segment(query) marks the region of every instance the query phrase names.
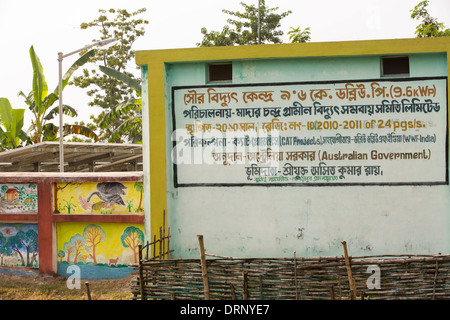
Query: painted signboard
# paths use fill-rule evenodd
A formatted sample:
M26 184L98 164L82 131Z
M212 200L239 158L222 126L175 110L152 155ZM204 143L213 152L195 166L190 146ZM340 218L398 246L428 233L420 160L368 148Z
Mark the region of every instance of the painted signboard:
M446 146L448 137L447 116L447 77L434 77L430 78L415 78L289 83L172 87L172 107L174 182L174 187L205 186L261 186L284 185L290 186L367 185L425 185L448 184L448 169Z
M57 225L57 246L58 272L60 275L67 276L66 270L71 265L77 265L80 269L82 278L118 278L128 276L131 272L130 264L137 263L138 259L138 245L144 243L144 238L143 225L132 225L121 223L95 223L91 224L81 223L65 223Z
M55 193L55 210L62 214L143 214L143 186L142 182L102 182L98 183L88 182L81 182L79 183L72 182L68 183L57 183L54 189Z
M19 183L15 184L6 184L0 183L0 213L37 213L38 204L37 191L37 185L34 183L27 183L23 184Z
M0 266L19 267L31 267L35 268L39 266L38 251L38 224L0 223Z

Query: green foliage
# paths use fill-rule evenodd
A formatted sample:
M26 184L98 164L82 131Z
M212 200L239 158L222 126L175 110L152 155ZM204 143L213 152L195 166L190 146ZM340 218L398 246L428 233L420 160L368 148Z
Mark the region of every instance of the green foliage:
M48 121L55 118L59 113L59 106L53 106L59 99L59 86L51 93L48 92L48 86L44 75L43 68L33 46L31 46L29 51L33 69L33 74L32 91L26 96L21 90L18 95L24 98L25 103L27 104L29 109L33 114L32 124L28 132L29 138L32 143L38 143L44 141L55 141L59 139L58 135L59 127ZM64 89L73 73L80 67L86 63L94 54L96 50L91 50L78 59L68 70L63 76L62 89ZM98 141L96 134L88 128L82 128L78 126L68 125L64 125L63 130L63 135L78 134L84 135ZM65 115L72 117L77 116L76 110L64 104L62 110Z
M224 26L221 32L214 31L208 32L206 28L201 29L203 36L202 42L196 44L200 47L219 46L246 45L259 44L258 34L260 34L260 43L282 43L281 37L284 33L279 29L281 25L279 22L293 12L289 10L281 13L276 13L279 7L271 8L267 7L264 0L260 0L260 6L256 5L249 5L242 2L240 3L244 8L244 12L234 11L224 9L221 11L235 18L230 18L226 20L229 25ZM258 26L258 18L260 12L260 23L261 27L259 33Z
M289 32L287 34L289 35L289 39L291 43L303 43L307 42L311 40L310 33L311 35L310 28L311 27L308 27L303 30L302 31L299 27L294 29L294 28L291 27Z
M8 99L6 98L0 98L0 151L2 151L10 149L14 149L20 146L22 142L26 142L28 139L25 132L22 130L24 119L24 115L25 109L13 109Z
M429 1L425 0L416 5L413 10L410 10L411 14L411 18L416 20L423 21L416 27L416 31L415 33L418 38L427 37L435 37L450 36L450 29L446 29L444 24L437 21L437 19L432 17L428 12L427 7L429 5Z
M95 68L91 70L84 69L82 75L74 78L73 84L81 88L88 88L87 95L92 98L88 105L95 107L99 107L103 110L97 117L90 116L99 132L100 140L110 142L127 142L134 141L135 132L130 132L127 136L116 132L124 133L129 128L123 123L135 117L140 117L140 110L138 105L129 101L136 101L135 86L138 82L131 73L127 71L127 64L133 60L135 52L131 49L134 42L145 33L144 26L149 21L134 18L147 10L143 8L133 12L122 9L111 9L107 12L99 9L99 17L90 22L81 23L81 29L86 30L92 28L96 29L101 33L100 40L114 38L118 41L112 46L106 49L97 51L91 62L96 64ZM98 66L106 67L115 71L116 75L110 75L98 72ZM122 81L123 76L134 80L132 86ZM123 104L130 106L126 111L122 112Z
M111 108L109 112L104 112L103 116L98 124L100 128L105 129L112 123L118 119L121 119L122 123L117 126L110 134L110 138L112 141L116 141L120 139L133 143L142 143L142 100L131 98ZM130 77L126 74L104 66L99 66L100 70L107 75L118 80L134 90L137 96L141 97L141 81Z

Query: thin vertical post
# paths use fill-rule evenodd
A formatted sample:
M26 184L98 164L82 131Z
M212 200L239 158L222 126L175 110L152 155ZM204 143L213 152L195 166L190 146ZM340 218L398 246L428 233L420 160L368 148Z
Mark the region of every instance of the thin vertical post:
M145 300L144 291L144 283L142 259L142 245L140 244L138 245L139 259L139 277L140 283L139 281L140 286L141 300Z
M162 260L162 248L163 244L161 243L163 243L162 234L162 229L160 226L159 233L160 231L159 247L159 260Z
M90 289L89 284L89 282L85 282L87 294L88 300L92 300L91 297Z
M248 273L247 271L243 271L243 300L248 300Z
M352 300L356 300L356 291L355 282L353 278L352 273L349 257L348 255L346 241L342 241L343 248L345 261L346 266L347 270L349 284L350 288L350 292L351 294L350 296Z
M297 272L297 268L296 257L296 253L294 250L294 274L295 288L296 300L298 300L298 289Z
M153 257L151 258L155 259L156 257L156 242L157 244L156 237L156 233L153 238Z
M64 160L63 139L63 113L62 80L62 69L63 53L59 51L58 55L59 75L59 82L58 87L59 91L58 95L59 105L59 152L60 168L60 172L64 172Z
M200 255L201 264L202 274L204 289L204 299L209 301L210 297L209 286L207 273L206 260L204 246L203 239L203 235L197 235L199 243Z

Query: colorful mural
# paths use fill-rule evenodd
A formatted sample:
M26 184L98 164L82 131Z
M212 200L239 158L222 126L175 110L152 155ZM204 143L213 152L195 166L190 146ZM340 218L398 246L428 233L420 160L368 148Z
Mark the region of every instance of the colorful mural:
M60 183L56 184L54 189L55 199L55 210L62 214L143 214L143 182L112 182L90 183L72 183Z
M37 213L38 204L37 195L37 185L34 183L20 184L6 184L0 183L0 213Z
M133 225L121 223L101 223L97 224L75 223L57 224L57 245L58 275L67 276L67 268L71 265L76 265L80 267L81 275L82 278L119 278L128 276L131 272L130 264L138 263L138 245L144 243L144 237L143 224Z
M30 267L37 268L39 264L38 259L38 228L37 224L24 224L16 223L10 224L0 223L0 266L19 267Z

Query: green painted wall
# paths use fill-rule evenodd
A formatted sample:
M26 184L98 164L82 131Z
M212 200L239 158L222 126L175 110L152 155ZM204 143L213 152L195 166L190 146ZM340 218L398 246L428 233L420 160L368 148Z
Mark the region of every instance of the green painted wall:
M421 185L389 186L308 186L301 187L287 186L255 187L191 187L175 188L171 158L172 146L172 86L206 86L206 63L166 63L166 155L168 172L167 179L167 196L168 224L171 228L171 246L174 250L174 257L190 258L198 256L197 234L203 234L207 253L238 257L292 257L295 250L298 256L323 256L342 255L341 241L346 240L351 255L440 253L449 252L449 234L450 220L448 212L450 201L448 185L426 186ZM240 84L382 79L380 72L380 56L358 56L354 57L323 57L291 59L270 59L233 61L233 84ZM447 54L410 54L410 77L438 77L447 76Z

